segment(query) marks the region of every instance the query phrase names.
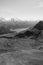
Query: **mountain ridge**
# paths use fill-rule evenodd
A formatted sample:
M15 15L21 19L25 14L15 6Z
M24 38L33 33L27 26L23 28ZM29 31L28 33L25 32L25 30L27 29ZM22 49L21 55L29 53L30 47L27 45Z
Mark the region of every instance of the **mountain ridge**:
M23 34L24 36L23 37L27 36L28 37L33 36L33 38L38 38L41 34L42 36L42 31L40 30L43 30L43 21L39 21L36 25L31 28L24 31L24 33L21 32L15 36L18 37L19 38L20 37L21 39ZM31 37L31 39L32 39L32 38Z

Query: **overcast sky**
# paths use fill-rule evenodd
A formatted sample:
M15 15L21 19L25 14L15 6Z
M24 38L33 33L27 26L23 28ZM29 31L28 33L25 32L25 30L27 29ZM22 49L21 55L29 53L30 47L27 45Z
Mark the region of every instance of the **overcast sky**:
M18 18L16 19L20 18L18 19L28 20L32 20L43 19L43 0L0 0L0 17L3 17L8 19L11 18Z

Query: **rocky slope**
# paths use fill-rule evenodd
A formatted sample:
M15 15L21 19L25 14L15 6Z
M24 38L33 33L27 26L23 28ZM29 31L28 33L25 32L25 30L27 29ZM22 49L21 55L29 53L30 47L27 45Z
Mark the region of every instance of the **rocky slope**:
M35 24L36 27L33 27L31 29L27 29L25 31L19 32L19 33L15 34L15 37L14 34L12 33L11 34L10 33L9 34L4 35L0 38L0 65L43 65L43 38L41 38L42 30L39 30ZM12 38L9 37L11 36ZM39 23L36 23L39 24ZM10 34L10 35L9 35ZM12 35L11 34L12 34ZM40 37L40 38L39 38Z

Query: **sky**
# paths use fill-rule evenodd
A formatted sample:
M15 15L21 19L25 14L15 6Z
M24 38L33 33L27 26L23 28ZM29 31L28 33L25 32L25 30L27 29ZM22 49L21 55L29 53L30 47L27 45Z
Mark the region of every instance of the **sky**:
M0 17L2 17L8 19L12 18L24 20L39 20L39 19L43 20L43 0L0 0Z

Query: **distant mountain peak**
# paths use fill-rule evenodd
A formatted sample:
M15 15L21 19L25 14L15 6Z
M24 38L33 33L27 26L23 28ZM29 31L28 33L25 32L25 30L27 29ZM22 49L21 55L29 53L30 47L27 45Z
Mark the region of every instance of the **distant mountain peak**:
M4 18L0 17L0 22L3 21L5 22L7 20Z

